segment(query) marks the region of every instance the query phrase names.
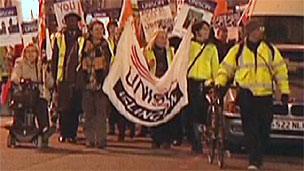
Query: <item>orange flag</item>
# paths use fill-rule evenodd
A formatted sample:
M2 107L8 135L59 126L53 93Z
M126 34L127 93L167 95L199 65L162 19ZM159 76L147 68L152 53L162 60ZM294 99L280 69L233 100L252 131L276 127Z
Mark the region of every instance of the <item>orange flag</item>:
M133 9L131 0L124 0L124 1L120 18L119 22L120 24L120 28L124 28L124 27L126 24L129 17L132 16L134 17L134 26L136 31L136 35L138 40L141 47L144 46L145 40L141 24L139 16L139 13L138 15L134 15L134 11Z
M228 4L227 0L216 0L217 4L214 14L216 16L218 16L224 14L228 12Z
M119 22L120 23L120 27L124 28L122 27L124 27L126 23L128 18L133 15L133 12L131 0L124 0L124 1L121 14Z

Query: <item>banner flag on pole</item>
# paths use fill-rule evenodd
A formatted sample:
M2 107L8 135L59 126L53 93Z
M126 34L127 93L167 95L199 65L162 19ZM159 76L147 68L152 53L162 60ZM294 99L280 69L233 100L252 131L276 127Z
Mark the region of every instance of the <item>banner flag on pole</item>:
M154 75L150 73L144 55L140 48L134 31L130 21L126 25L118 44L116 58L112 65L108 75L103 86L103 90L108 96L112 103L122 115L132 122L151 127L167 122L175 116L184 106L188 104L187 83L187 78L186 80L191 37L191 32L189 28L183 39L171 65L165 74L160 78L155 77Z

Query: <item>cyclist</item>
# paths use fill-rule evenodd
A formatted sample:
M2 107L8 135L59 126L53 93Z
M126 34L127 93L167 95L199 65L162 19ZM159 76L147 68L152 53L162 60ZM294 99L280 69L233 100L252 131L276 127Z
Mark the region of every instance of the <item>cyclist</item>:
M239 99L239 103L243 129L244 131L247 148L249 155L249 163L248 170L259 170L263 163L263 152L268 141L271 128L271 124L273 117L272 107L273 81L275 81L279 88L282 94L281 99L284 104L288 102L289 87L288 82L287 67L278 49L264 39L264 32L265 28L262 22L256 19L252 19L245 27L246 36L244 42L245 43L239 43L232 47L221 64L215 82L215 86L224 86L228 81L230 79L234 77L234 81L240 86ZM241 51L240 56L236 55Z

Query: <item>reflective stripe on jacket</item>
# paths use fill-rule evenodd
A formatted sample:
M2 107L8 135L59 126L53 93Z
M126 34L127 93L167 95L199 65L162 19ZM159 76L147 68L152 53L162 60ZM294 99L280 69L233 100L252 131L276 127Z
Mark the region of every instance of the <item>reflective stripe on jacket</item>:
M64 60L66 51L66 47L65 38L64 34L58 33L56 35L58 49L59 49L58 61L57 70L57 76L56 80L58 81L62 81L63 80L64 64Z
M112 56L111 55L111 59L110 63L112 64L114 60L115 56L115 45L114 40L113 40L109 38L107 39L109 40L107 40L110 51Z
M216 75L219 68L219 64L218 53L216 46L213 44L207 44L204 50L203 51L192 66L188 74L188 78L191 78L197 80L207 80L208 82L213 81ZM205 45L201 45L201 44L195 41L191 41L190 57L189 62L189 67L194 61L197 56Z
M234 77L234 81L238 83L241 87L250 89L255 96L265 96L273 94L273 81L275 81L280 89L281 93L289 94L288 73L287 67L278 49L274 47L274 57L273 57L270 49L265 42L261 42L257 50L257 64L255 64L255 54L245 45L239 58L236 57L240 45L238 44L232 47L223 61L220 66L215 83L224 86L228 81Z

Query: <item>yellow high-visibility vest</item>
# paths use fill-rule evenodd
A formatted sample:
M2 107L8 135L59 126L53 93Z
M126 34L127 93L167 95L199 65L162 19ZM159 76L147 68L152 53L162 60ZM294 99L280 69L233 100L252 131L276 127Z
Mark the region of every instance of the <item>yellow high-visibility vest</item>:
M171 64L173 60L174 54L174 48L169 48L167 51L167 56L166 54L168 66L168 69ZM154 60L155 62L156 60L156 58L154 53L153 50L148 50L145 55L147 61L149 64L149 62ZM150 68L150 72L153 74L157 73L156 72L156 65L154 65L153 68Z
M65 38L64 34L60 33L56 33L57 44L59 51L58 59L57 72L57 76L56 80L58 81L62 81L63 80L64 64L66 49L66 45Z
M203 51L197 59L190 69L188 74L188 78L194 79L199 81L206 80L208 85L208 82L214 81L217 72L219 68L219 64L218 53L217 49L215 45L210 43L206 45L205 44L201 45L201 44L195 41L191 41L190 55L189 64L188 68L193 63L195 59L202 49L203 49ZM203 47L206 46L205 48Z
M109 38L107 41L109 46L110 51L112 56L111 55L111 59L110 63L112 64L114 60L115 56L115 51L114 53L115 47L115 45L114 40L113 40Z
M221 64L216 78L215 83L223 86L229 81L227 80L234 78L234 81L238 83L241 87L250 89L255 96L265 96L273 94L273 81L275 81L280 89L281 93L289 94L288 73L287 67L278 49L274 47L274 56L272 56L271 50L265 42L261 42L258 48L257 53L257 64L255 64L255 55L245 44L243 49L239 58L236 57L238 51L240 47L239 43L231 48Z

